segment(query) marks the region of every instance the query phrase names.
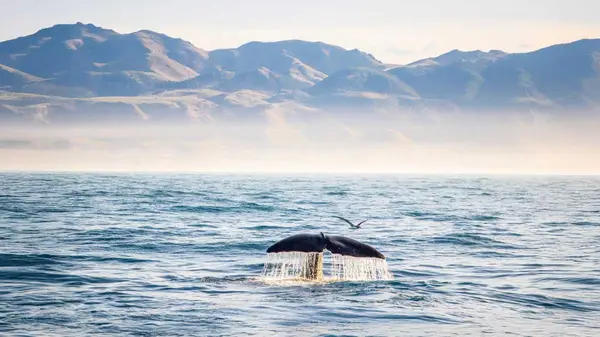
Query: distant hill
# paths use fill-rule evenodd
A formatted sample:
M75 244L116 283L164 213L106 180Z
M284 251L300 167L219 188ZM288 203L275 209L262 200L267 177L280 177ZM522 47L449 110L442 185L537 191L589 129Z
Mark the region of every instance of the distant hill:
M251 42L234 49L226 49L210 52L208 65L215 68L237 72L251 71L262 67L266 67L278 73L285 73L293 69L305 68L324 74L329 74L350 67L377 67L382 66L380 62L370 55L355 49L350 51L340 47L318 42L312 42L297 40L289 40L276 42Z
M535 106L546 105L552 105L566 107L575 107L598 106L600 102L600 39L589 39L553 46L529 53L515 54L509 55L483 69L480 73L484 80L474 101L480 105L511 105L526 104Z
M306 91L317 96L351 91L354 92L366 92L396 95L402 95L418 97L418 94L409 86L396 77L388 73L374 69L364 68L347 68L332 74Z
M383 64L372 56L358 50L349 50L320 42L311 42L296 40L274 42L251 42L234 49L223 49L210 52L204 71L197 78L169 87L182 88L197 88L197 84L226 90L237 89L255 89L273 92L311 87L329 75L337 71L352 67L383 68ZM225 77L225 83L221 82Z
M465 107L492 108L514 108L523 107L542 108L546 107L559 108L579 108L594 107L600 104L600 39L591 39L553 46L529 53L509 54L500 51L482 52L463 52L455 51L433 58L419 61L406 66L392 69L388 72L411 86L424 98L447 100Z
M457 63L477 64L484 65L491 61L495 61L507 55L505 52L498 50L493 50L489 52L484 52L479 50L473 51L461 51L456 49L436 57L420 60L407 65L408 68L415 68L431 66L445 66Z
M205 51L186 41L147 30L124 34L90 24L58 24L26 36L0 43L0 119L16 111L46 111L44 119L68 108L99 106L110 109L114 101L140 117L146 103L138 106L139 97L144 102L163 102L155 106L178 109L192 115L204 114L229 109L267 109L280 105L312 108L376 107L422 109L549 109L553 110L578 109L597 109L600 104L600 39L590 39L552 46L529 53L510 54L502 51L462 51L456 50L401 66L392 66L383 63L370 54L356 49L350 50L321 42L294 40L271 42L250 42L236 48ZM124 95L131 98L110 98Z
M417 61L408 65L391 69L388 72L410 86L423 97L430 99L448 100L457 103L472 100L483 80L479 73L490 64L506 56L506 53L499 51L492 51L488 53L480 51L464 52L455 50L440 56Z
M0 64L45 80L45 84L76 88L74 95L82 89L89 91L91 95L135 95L155 87L157 83L168 81L181 81L197 76L202 69L207 56L207 52L197 48L188 42L149 31L141 31L130 34L121 34L89 24L78 23L73 25L57 25L39 31L32 35L0 43ZM2 84L14 86L10 79L2 78Z

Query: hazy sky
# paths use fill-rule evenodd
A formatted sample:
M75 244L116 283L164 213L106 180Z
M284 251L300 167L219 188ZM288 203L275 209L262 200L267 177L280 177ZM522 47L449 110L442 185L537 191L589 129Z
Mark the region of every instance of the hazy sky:
M146 0L142 1L116 0L91 1L81 0L0 0L3 15L0 21L0 41L30 34L42 28L59 23L91 23L123 33L144 29L154 30L190 41L200 48L209 50L236 46L252 40L269 41L285 39L319 40L349 48L357 48L371 53L384 62L403 63L439 54L455 48L464 50L483 49L501 49L511 52L534 50L551 44L586 38L600 38L600 0L426 0L414 1L382 0L326 0L285 1L279 0L223 0L215 1L193 0Z

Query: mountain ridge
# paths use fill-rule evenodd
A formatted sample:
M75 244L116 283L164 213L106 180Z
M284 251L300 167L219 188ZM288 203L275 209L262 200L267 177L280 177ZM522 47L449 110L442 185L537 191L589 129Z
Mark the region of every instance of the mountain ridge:
M33 94L43 101L64 102L51 97L68 98L73 106L92 98L128 97L121 100L134 102L137 97L154 97L158 100L183 94L179 104L195 111L204 111L208 114L225 109L263 107L267 109L283 103L306 108L340 108L357 106L377 107L381 104L396 109L427 109L437 107L456 109L535 109L542 110L597 109L600 105L600 39L584 39L550 46L526 53L509 53L493 49L487 52L479 50L463 51L455 49L443 54L402 65L391 66L382 62L370 53L356 49L347 49L320 41L307 41L295 39L270 42L250 41L235 48L204 50L185 40L149 30L123 34L109 29L79 22L75 24L59 24L39 30L32 34L0 43L0 109L16 102L14 97ZM32 107L25 100L16 103ZM215 94L213 98L205 97L209 92Z

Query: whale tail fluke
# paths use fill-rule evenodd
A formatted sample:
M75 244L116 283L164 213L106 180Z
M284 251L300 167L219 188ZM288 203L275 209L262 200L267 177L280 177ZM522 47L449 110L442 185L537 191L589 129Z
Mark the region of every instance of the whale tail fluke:
M346 256L361 257L367 257L385 259L385 256L371 246L353 239L341 236L329 236L322 233L317 235L313 234L296 234L281 240L277 242L267 249L267 253L292 252L321 253L326 249L332 253Z

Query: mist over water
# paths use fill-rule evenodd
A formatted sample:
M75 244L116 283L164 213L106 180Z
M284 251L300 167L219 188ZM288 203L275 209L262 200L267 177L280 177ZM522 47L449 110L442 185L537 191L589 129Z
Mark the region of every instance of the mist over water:
M386 173L469 173L600 174L600 139L596 131L600 126L600 117L597 113L512 111L437 112L384 109L348 109L296 111L282 108L263 111L224 111L203 119L155 114L148 119L120 119L114 116L109 121L77 119L63 121L50 119L50 123L33 123L0 126L0 170L50 171L189 172L311 172Z
M104 335L109 336L271 336L290 335L429 336L436 335L597 336L600 329L600 211L600 181L597 177L365 175L236 175L159 174L44 174L4 173L0 175L0 328L1 336L43 335L60 336ZM347 236L376 247L386 258L393 280L298 283L273 283L260 281L269 246L278 240L297 233L320 233ZM371 218L357 231L332 216L341 215L352 220Z

